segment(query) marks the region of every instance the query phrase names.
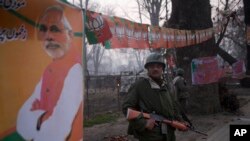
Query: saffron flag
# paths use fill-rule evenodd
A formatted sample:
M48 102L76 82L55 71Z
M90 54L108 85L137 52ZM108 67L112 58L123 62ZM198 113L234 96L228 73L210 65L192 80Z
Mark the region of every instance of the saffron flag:
M210 29L206 29L207 40L211 39L213 36L213 28L208 28Z
M136 48L140 49L144 49L149 48L148 32L148 25L146 24L141 24L137 23L135 27L135 31L134 33L137 40L138 47Z
M218 61L216 57L203 57L201 58L197 58L192 60L191 64L192 78L192 84L196 85L203 84L207 84L215 82L217 82L221 75L221 70L219 68Z
M86 29L86 34L89 44L92 44L103 43L107 40L109 40L112 36L110 29L108 25L108 23L105 19L102 14L90 11L87 11L86 14L86 21L85 25L86 25L85 31Z
M201 42L201 38L200 33L201 35L200 30L196 30L195 33L196 40L196 44L202 43Z
M112 37L108 42L108 48L127 48L128 46L128 39L126 35L126 30L125 19L117 17L113 16L115 17L104 16L104 17L107 21L112 33ZM107 49L107 46L106 47Z
M133 22L128 20L125 20L125 24L126 28L125 32L128 40L128 48L138 48L137 40L136 39L135 34L135 30L134 32L136 24L136 23Z
M163 29L165 28L160 27L157 34L159 39L158 43L157 44L157 48L167 48L166 37L165 35L164 37L165 33Z
M167 34L167 28L161 28L162 38L165 44L165 48L169 47L167 45L167 36L168 32Z
M114 48L129 48L142 49L149 48L148 33L148 25L146 24L141 24L130 21L122 18L116 17L112 17L104 15L103 14L104 19L108 22L109 27L112 34L112 38L106 42L105 43L105 48L109 48L107 49Z
M159 39L158 37L157 39L157 33L159 29L159 27L149 26L149 39L150 47L153 48L157 48L157 43Z
M175 29L166 28L165 30L167 37L167 48L174 48L175 46Z
M127 26L127 32L128 42L128 47L138 49L142 49L149 48L148 35L148 25L144 24L134 23L136 22L127 21L126 24L127 22L126 28ZM128 34L129 33L130 31L130 34ZM133 27L133 31L132 29Z
M175 32L176 38L176 47L183 47L187 45L186 35L185 30L176 30L176 34Z
M187 35L187 46L192 45L194 45L196 41L195 38L195 31L193 30L187 31L189 30L186 31Z
M165 43L162 35L162 33L161 28L156 26L150 26L149 37L149 41L150 43L152 48L165 48L166 46L166 41Z
M200 42L203 42L207 40L206 35L206 31L205 30L201 30L200 33Z

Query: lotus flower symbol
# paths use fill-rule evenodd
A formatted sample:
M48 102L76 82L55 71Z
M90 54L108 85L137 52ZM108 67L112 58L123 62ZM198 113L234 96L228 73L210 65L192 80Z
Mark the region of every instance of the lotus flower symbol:
M103 16L97 16L97 17L92 19L91 21L90 19L88 23L86 23L86 27L91 31L94 32L100 31L104 26L104 21L102 17Z

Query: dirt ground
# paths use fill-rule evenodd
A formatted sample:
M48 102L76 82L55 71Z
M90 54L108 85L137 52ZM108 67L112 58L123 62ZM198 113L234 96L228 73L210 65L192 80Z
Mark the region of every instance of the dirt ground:
M223 111L219 113L207 115L189 115L189 117L193 123L194 127L198 130L204 132L208 134L208 136L204 136L191 131L185 132L176 131L177 141L218 141L217 138L223 138L224 140L219 141L229 141L228 136L229 136L227 132L229 131L229 124L239 121L240 119L244 119L242 124L250 124L250 89L239 89L235 90L237 94L237 97L240 101L241 108L240 106L239 112L235 113L231 113ZM84 129L84 141L138 141L132 137L127 135L127 129L128 123L125 118L121 115L118 121L111 123L107 123L87 128Z

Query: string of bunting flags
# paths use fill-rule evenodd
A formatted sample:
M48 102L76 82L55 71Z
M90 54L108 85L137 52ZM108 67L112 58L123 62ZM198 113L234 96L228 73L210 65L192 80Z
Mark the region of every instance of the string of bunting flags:
M217 25L216 27L212 27L207 29L199 30L183 30L161 27L157 26L153 26L146 24L137 23L126 19L114 16L110 16L95 12L91 11L87 11L86 18L86 36L88 40L89 44L93 44L102 43L107 49L116 48L133 48L137 49L156 48L154 49L161 48L166 48L183 47L198 44L212 38L215 33L219 33L222 29L222 25Z
M90 11L87 11L86 29L86 34L89 44L94 44L101 43L108 49L123 48L146 49L151 48L155 49L160 48L178 48L198 44L208 40L214 37L214 35L222 31L223 27L223 22L213 27L201 30L184 30L155 26L133 22L129 20L122 18L114 16L110 16ZM211 56L213 57L195 58L191 61L192 81L193 85L213 83L218 81L222 76L226 75L228 70L224 69L219 66L219 62L215 56ZM245 72L244 61L240 60L232 65L232 76L236 78L243 77ZM246 34L247 38L247 42L249 45L250 37L250 27L247 26ZM173 57L168 60L169 64L174 66Z

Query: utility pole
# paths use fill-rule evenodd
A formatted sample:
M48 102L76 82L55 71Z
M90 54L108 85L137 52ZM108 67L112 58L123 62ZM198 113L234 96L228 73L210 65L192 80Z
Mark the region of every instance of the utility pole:
M85 8L83 8L83 4L82 0L80 0L80 6L83 13L83 26L82 24L83 29L82 33L83 33L82 37L83 39L82 56L83 72L82 71L83 75L83 91L84 95L83 95L84 97L86 92L87 111L87 114L89 118L89 103L88 99L89 101L88 94L88 80L87 78L89 74L88 75L87 62L87 50L86 45L85 28L86 12L87 12L88 0L85 1ZM85 103L85 98L83 99L84 103Z

